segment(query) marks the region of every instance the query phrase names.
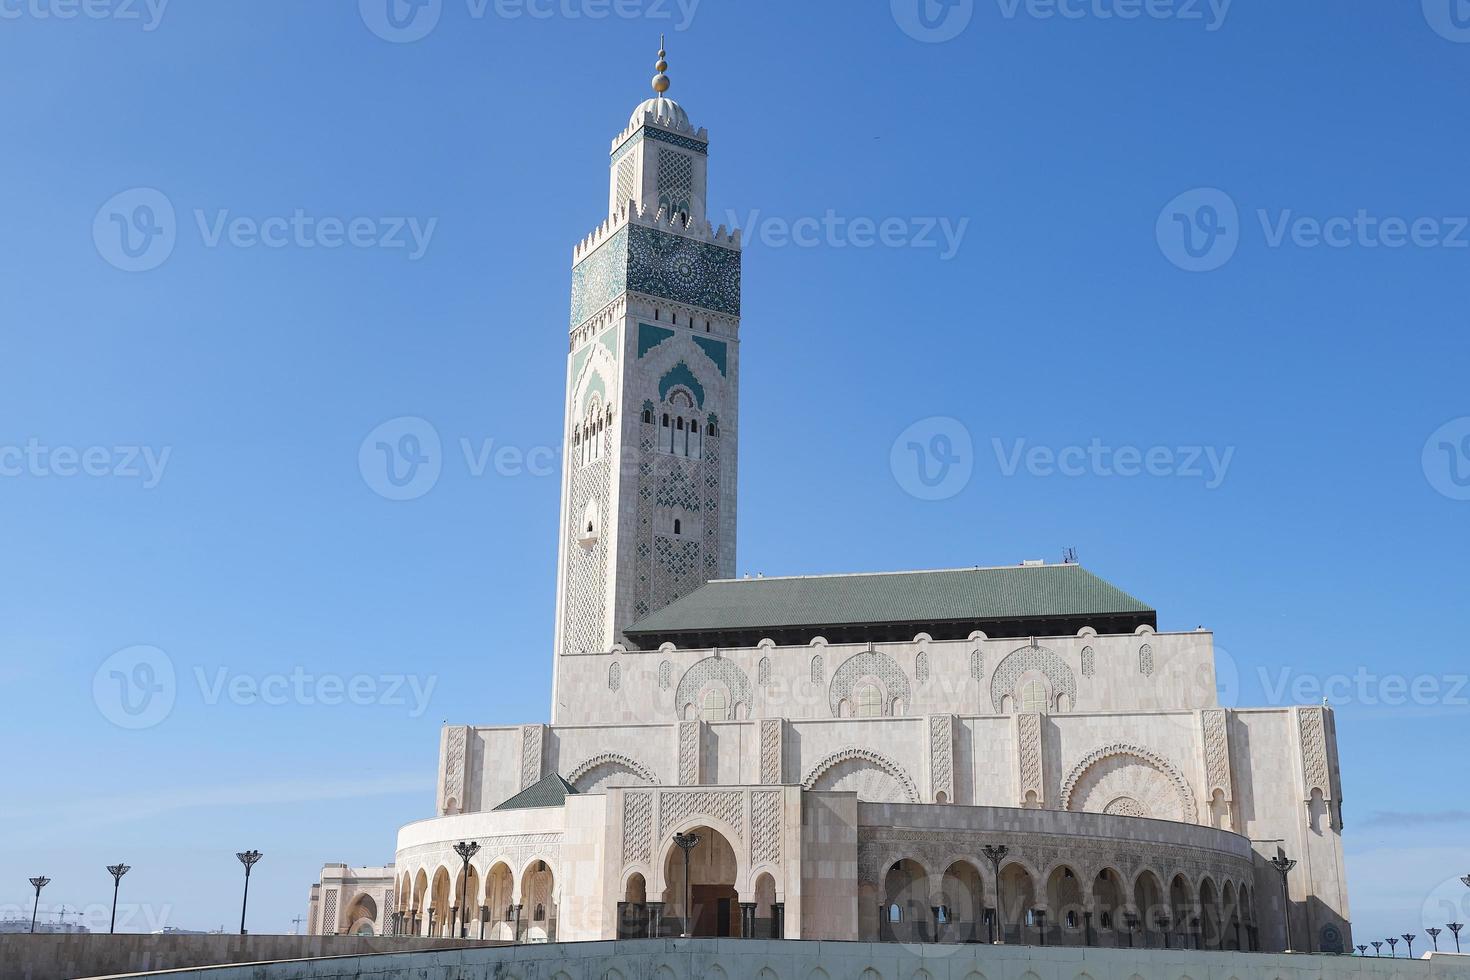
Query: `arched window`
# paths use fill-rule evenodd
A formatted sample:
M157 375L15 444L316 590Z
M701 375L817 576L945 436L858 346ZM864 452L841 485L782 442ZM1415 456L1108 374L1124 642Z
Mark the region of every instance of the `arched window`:
M642 413L642 421L646 424L651 424L653 421L653 412L649 409L644 409Z
M880 693L875 685L866 683L858 686L855 692L855 716L860 717L880 717L882 713L882 702Z
M533 917L533 921L545 921L546 917L545 908L544 904L537 903Z
M891 923L897 923L902 922L903 918L902 908L898 904L894 903L888 907L888 921Z
M1021 710L1025 712L1043 712L1047 710L1048 704L1048 696L1045 684L1039 680L1030 680L1023 685L1021 693Z
M722 721L727 719L726 710L727 704L724 690L717 688L713 688L705 693L702 706L702 716L705 721Z
M681 534L682 529L681 520L676 518L673 523L673 532L676 536Z
M675 426L678 431L683 431L685 427L683 417L678 417L680 418L676 418L676 422Z
M662 420L661 423L663 427L667 428L670 423L668 414L664 413L662 416Z

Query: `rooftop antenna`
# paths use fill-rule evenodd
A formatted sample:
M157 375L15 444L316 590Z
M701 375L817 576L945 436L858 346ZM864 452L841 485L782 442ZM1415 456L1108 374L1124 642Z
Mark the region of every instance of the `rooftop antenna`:
M1062 564L1078 564L1078 559L1077 550L1073 547L1068 547L1063 549Z

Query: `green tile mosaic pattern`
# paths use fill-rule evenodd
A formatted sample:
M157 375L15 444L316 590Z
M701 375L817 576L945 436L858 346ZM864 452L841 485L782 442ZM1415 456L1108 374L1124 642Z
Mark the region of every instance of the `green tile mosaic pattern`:
M571 324L574 328L607 306L626 290L739 317L741 296L741 252L639 225L625 227L573 268Z
M638 338L638 358L640 359L657 346L675 335L674 330L640 322Z
M728 376L727 365L727 346L725 342L704 336L695 335L692 339L706 354L718 368L722 376Z

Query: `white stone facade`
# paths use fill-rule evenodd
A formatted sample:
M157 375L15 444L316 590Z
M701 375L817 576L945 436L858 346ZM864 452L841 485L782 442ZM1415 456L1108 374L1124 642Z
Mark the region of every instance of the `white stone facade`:
M335 863L324 865L318 882L311 886L304 933L308 935L390 935L394 929L394 914L399 906L396 891L395 869L392 865L372 867L349 868L346 864Z
M1297 949L1348 950L1351 942L1340 833L1342 800L1333 714L1328 707L1236 708L1218 704L1212 633L1079 630L1072 635L912 640L713 649L634 649L622 631L710 579L731 577L735 553L739 238L704 222L706 131L691 129L682 109L665 100L644 106L614 144L610 218L576 249L551 724L445 727L441 736L436 815L398 833L394 931L532 941L609 939L677 934L847 940L1040 942L1059 945L1275 950L1287 946L1286 913ZM1266 861L1279 847L1296 860L1284 909L1280 878ZM697 833L686 872L674 834ZM467 868L451 848L459 840L481 845ZM661 237L636 256L635 233ZM668 152L696 157L687 172Z

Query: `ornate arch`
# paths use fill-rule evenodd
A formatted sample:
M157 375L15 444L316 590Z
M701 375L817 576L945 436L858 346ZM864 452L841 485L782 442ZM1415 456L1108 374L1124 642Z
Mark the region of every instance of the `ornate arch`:
M1130 757L1160 772L1169 780L1178 797L1178 801L1186 822L1197 823L1197 812L1193 793L1188 782L1178 768L1165 757L1141 746L1124 743L1115 743L1094 750L1073 766L1064 780L1061 789L1061 809L1072 810L1074 793L1081 778L1094 766L1108 759L1121 756Z
M896 662L885 654L870 650L855 655L843 662L833 673L829 691L829 706L833 717L840 717L840 705L843 700L851 701L854 687L859 679L865 676L875 676L885 688L882 710L884 716L892 716L892 703L895 698L901 699L906 706L912 703L908 679Z
M1071 706L1077 703L1075 677L1069 665L1053 651L1036 645L1031 645L1012 651L1003 658L992 675L990 689L993 708L996 713L1002 713L1002 699L1007 695L1012 695L1017 681L1028 671L1039 671L1048 679L1053 699L1065 694Z
M683 673L677 687L675 703L676 711L682 711L684 705L692 703L697 705L699 692L711 681L723 683L729 693L728 718L737 718L737 705L745 704L747 718L753 711L752 689L746 674L732 661L718 657L709 657L695 663Z
M874 750L853 746L849 746L831 753L815 764L803 781L803 789L813 790L818 780L836 765L851 761L866 762L897 781L903 790L910 803L918 803L920 799L915 783L902 766L888 757Z
M613 766L627 770L651 785L659 785L659 779L651 769L639 762L623 754L609 752L596 755L586 760L573 769L566 779L573 785L596 769L603 766Z

